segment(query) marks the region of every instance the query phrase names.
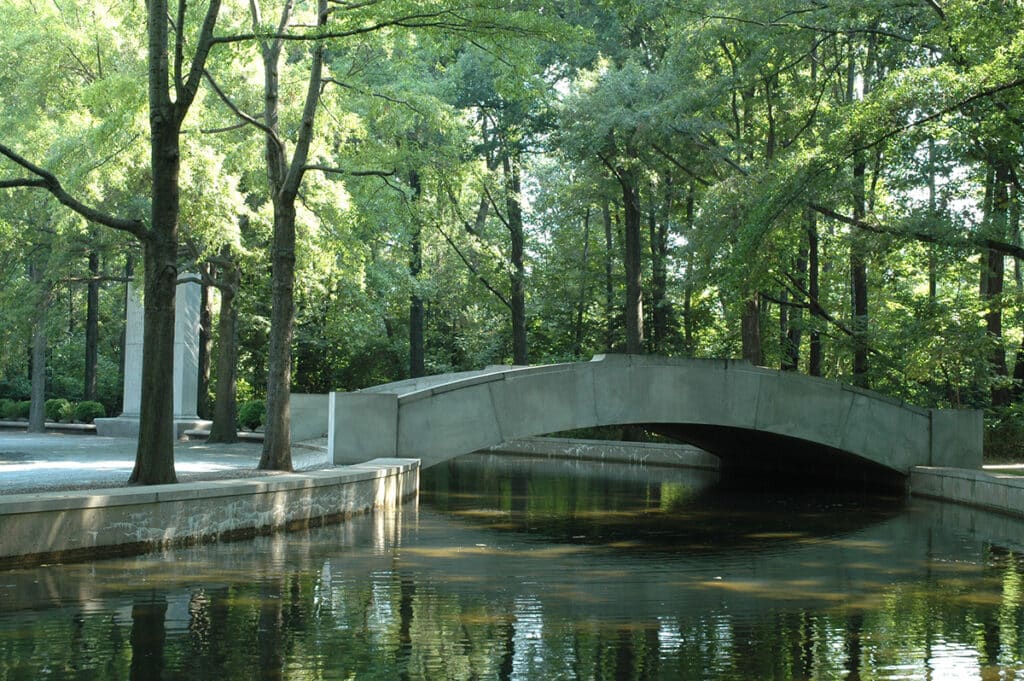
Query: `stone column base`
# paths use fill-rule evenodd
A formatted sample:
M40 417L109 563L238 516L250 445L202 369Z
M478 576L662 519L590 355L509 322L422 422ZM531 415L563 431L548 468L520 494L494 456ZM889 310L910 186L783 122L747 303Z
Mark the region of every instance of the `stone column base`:
M97 435L109 437L137 438L139 433L139 417L121 415L117 417L95 419L96 431ZM209 429L213 422L195 417L181 417L174 420L174 428L175 438L179 440L186 439L185 431L197 429Z

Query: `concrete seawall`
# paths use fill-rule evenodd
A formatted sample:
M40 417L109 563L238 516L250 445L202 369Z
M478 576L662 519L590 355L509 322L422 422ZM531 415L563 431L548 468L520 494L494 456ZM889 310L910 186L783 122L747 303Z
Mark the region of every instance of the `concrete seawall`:
M1024 476L1000 474L986 471L955 468L929 467L917 467L911 470L909 484L912 495L945 501L1024 518Z
M379 508L394 507L419 491L419 461L407 459L379 459L344 468L275 476L71 492L4 495L0 500L0 567L82 559L141 552L172 546L251 536L272 531L320 525Z
M552 438L537 437L507 442L485 450L489 453L660 466L676 466L709 470L719 470L719 458L698 448L686 445ZM1024 476L1005 474L992 471L945 467L919 467L912 468L907 480L907 491L914 496L934 499L953 504L983 509L1018 518L1024 518Z

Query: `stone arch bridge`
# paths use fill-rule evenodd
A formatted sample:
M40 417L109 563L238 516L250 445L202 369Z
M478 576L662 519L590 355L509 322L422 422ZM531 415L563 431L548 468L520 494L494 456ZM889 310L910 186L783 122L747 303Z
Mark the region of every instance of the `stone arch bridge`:
M643 355L598 355L592 361L531 367L490 367L485 370L412 379L353 392L330 393L328 445L335 464L349 464L380 457L420 458L423 467L521 438L597 426L638 424L718 454L724 468L814 473L844 478L864 476L901 479L916 465L980 468L982 449L982 419L980 411L921 409L870 391L819 378L756 367L745 361L676 359Z

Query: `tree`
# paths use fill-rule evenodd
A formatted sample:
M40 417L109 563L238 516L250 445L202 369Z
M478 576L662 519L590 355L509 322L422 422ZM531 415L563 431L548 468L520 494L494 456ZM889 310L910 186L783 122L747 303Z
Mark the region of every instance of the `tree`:
M147 7L148 91L152 184L148 219L114 215L87 203L69 192L55 174L34 163L6 144L0 144L0 153L22 172L22 176L0 180L0 188L31 187L47 190L61 203L91 222L130 234L141 242L145 269L144 348L142 375L142 397L136 461L129 481L138 484L156 484L176 481L173 452L173 380L174 301L178 275L179 173L181 161L181 126L196 96L213 41L221 0L210 0L197 35L191 61L187 65L185 56L187 7L185 0L179 0L177 11L170 15L168 0L152 0ZM173 56L170 50L170 16L177 18Z

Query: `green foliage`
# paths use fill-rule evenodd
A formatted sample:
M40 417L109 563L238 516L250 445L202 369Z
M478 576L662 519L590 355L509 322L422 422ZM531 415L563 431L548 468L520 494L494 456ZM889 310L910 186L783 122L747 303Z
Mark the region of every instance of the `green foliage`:
M31 401L27 400L17 402L14 412L14 417L18 419L28 419L31 411Z
M65 421L73 416L74 407L67 399L61 398L46 399L44 407L47 421L58 422Z
M0 398L0 418L5 419L11 419L16 417L16 401L6 398Z
M1000 220L991 220L993 166L1003 163L1012 179L1024 175L1021 145L1024 10L1019 4L969 0L929 3L704 0L699 2L612 0L566 4L555 13L525 5L460 7L458 31L421 30L398 24L331 43L310 161L297 210L293 391L354 389L407 376L412 296L425 305L425 364L429 373L475 368L511 359L509 198L523 205L530 360L535 363L580 359L624 345L623 177L634 183L642 216L643 287L649 350L655 307L667 313L658 352L699 357L740 355L744 303L757 296L763 363L778 367L789 345L785 331L799 331L799 371L807 371L811 332L820 335L824 375L844 381L852 376L850 258L858 249L868 254L870 386L922 406L985 407L993 385L1011 383L991 362L998 351L1023 362L1024 289L1014 287L1008 258L1004 292L997 301L978 295L980 243L989 236L1020 243L1020 183L1008 183L1009 206ZM0 140L57 173L71 194L117 215L146 215L148 170L145 51L140 43L145 3L34 2L0 2ZM0 410L17 415L29 394L27 350L33 323L48 306L46 396L74 401L84 398L87 249L100 258L98 400L112 413L119 402L124 290L119 278L139 247L121 234L92 227L37 191L3 189L0 208L0 377ZM238 398L244 406L266 391L271 288L266 257L273 217L266 186L264 142L204 85L182 137L182 235L188 251L201 261L227 246L240 264ZM261 111L261 65L255 44L219 44L208 64L212 77L243 111ZM283 48L279 130L287 151L300 119L311 45L291 40ZM359 28L417 8L417 4L362 4L331 14L335 29ZM989 413L987 435L993 452L1020 440L1013 409ZM806 291L809 203L833 212L812 212L820 262L817 300ZM242 6L222 11L217 33L250 31L252 22ZM522 168L522 195L508 196L504 163ZM851 224L857 189L865 190L865 224ZM1002 312L1002 337L985 329L993 307ZM0 159L0 181L20 177L12 163ZM867 164L859 188L851 171L856 159ZM654 277L661 266L664 290L656 293ZM655 253L659 229L666 238L664 252ZM411 267L416 246L422 268ZM186 21L201 19L194 5Z
M266 416L266 409L265 400L251 400L241 403L238 412L238 424L242 427L254 431L264 423Z
M75 422L91 423L97 418L102 418L106 416L106 411L104 407L101 403L94 401L82 401L74 406L72 415Z
M0 380L0 398L5 398L17 401L29 398L31 389L30 382L25 378L19 377Z
M985 417L984 444L984 457L985 463L994 463L1017 462L1024 460L1024 404L1017 403L1003 408L994 408L987 411Z

